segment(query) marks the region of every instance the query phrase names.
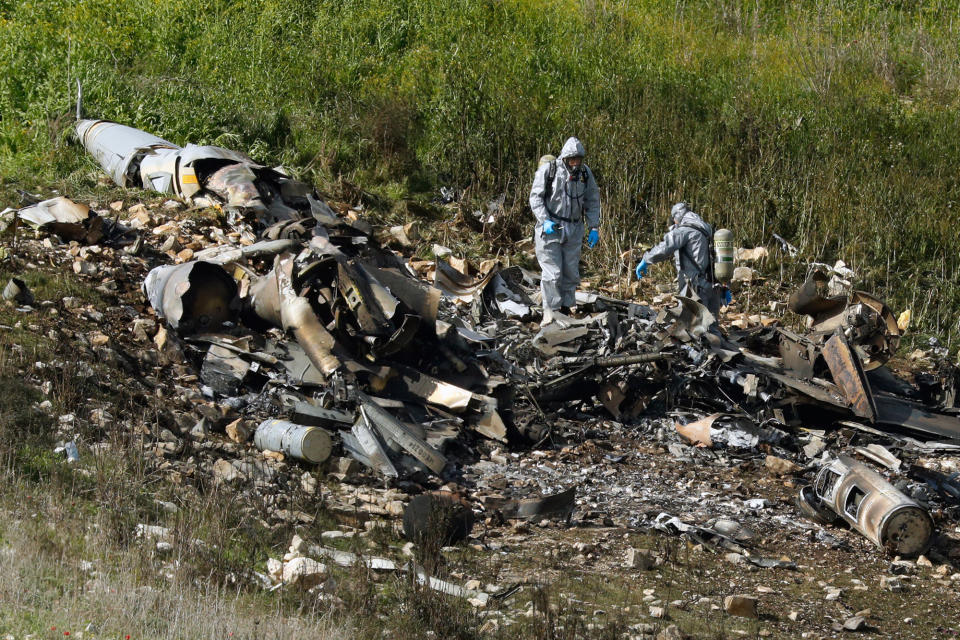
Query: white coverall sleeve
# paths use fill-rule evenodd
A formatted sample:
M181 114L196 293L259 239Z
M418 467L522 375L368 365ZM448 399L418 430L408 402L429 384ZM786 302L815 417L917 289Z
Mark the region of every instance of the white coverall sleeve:
M664 235L663 241L644 254L643 260L649 264L655 264L667 260L677 251L681 248L682 236L678 229L672 229Z
M549 167L549 163L546 163L536 171L532 187L530 192L529 201L530 206L538 223L543 223L547 216L547 211L544 205L545 181Z
M587 229L599 228L601 211L599 191L597 184L592 171L588 169L588 179L585 191L584 200L584 209L587 226Z

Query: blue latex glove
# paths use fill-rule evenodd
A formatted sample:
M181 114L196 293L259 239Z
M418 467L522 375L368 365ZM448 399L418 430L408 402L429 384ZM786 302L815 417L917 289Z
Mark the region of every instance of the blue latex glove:
M729 288L725 288L723 296L725 306L729 306L732 302L732 293Z
M637 266L635 272L638 280L647 274L647 272L649 265L643 259Z
M597 229L591 229L589 233L587 243L590 248L594 247L598 244L599 240L599 234Z
M555 231L554 227L555 223L551 220L548 219L543 222L543 230L544 234L549 235L553 234Z

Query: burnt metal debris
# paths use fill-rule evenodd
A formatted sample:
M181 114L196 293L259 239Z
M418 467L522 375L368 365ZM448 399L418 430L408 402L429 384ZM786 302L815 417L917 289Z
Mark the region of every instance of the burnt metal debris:
M660 309L594 294L580 293L576 313L540 326L538 275L494 263L478 273L451 259L408 260L413 228L378 232L360 217L334 210L308 187L239 153L217 147L180 147L150 134L107 121L83 120L76 125L80 141L119 186L151 188L195 204L220 206L230 211L230 230L180 264L156 264L142 287L156 313L173 331L164 335L164 349L194 363L205 394L257 422L255 447L317 464L335 452L365 466L368 480L418 491L447 482L474 485L479 448L559 448L589 439L591 430L608 423L649 434L669 415L668 428L657 432L672 456L693 460L707 450L727 459L774 458L780 467L812 481L797 498L802 511L823 523L845 522L884 549L905 555L923 552L934 536L929 506L957 500L959 482L908 465L910 487L930 486L929 500L914 499L866 467L825 444L831 433L848 433L849 450L905 480L897 457L960 446L954 369L912 385L885 366L899 346L901 332L889 307L871 294L842 287L846 281L818 267L789 300L790 310L810 318L806 332L778 326L724 327L696 300L674 296L672 305ZM473 506L504 519L569 519L574 508L593 498L579 494L575 477L534 492L499 485L497 497ZM19 216L39 229L88 243L95 242L98 216L61 201L22 209ZM636 524L734 545L723 533L665 517Z

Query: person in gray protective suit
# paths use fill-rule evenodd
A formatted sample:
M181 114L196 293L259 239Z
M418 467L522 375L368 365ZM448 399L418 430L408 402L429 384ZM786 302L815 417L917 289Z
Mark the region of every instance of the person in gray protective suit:
M554 312L568 313L575 304L575 295L579 282L579 262L585 229L589 229L588 246L592 248L599 242L600 199L597 184L592 172L583 161L585 150L581 142L575 137L570 137L565 143L558 159L542 163L535 176L529 199L536 221L534 232L535 250L542 271L541 286L545 323L552 322Z
M729 290L713 283L712 272L713 260L710 249L713 238L713 228L698 215L687 207L686 203L681 202L674 205L671 211L673 224L659 244L646 252L635 270L638 279L646 275L649 265L658 263L673 257L677 273L679 295L689 297L694 293L716 318L722 301L729 303Z

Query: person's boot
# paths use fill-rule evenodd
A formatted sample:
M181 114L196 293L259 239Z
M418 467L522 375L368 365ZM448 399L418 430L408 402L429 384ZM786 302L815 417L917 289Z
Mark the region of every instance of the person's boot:
M560 310L558 311L563 314L568 316L571 315L571 308L568 306L561 306Z
M543 307L543 316L542 320L541 325L542 326L549 324L554 321L554 311L548 307Z

